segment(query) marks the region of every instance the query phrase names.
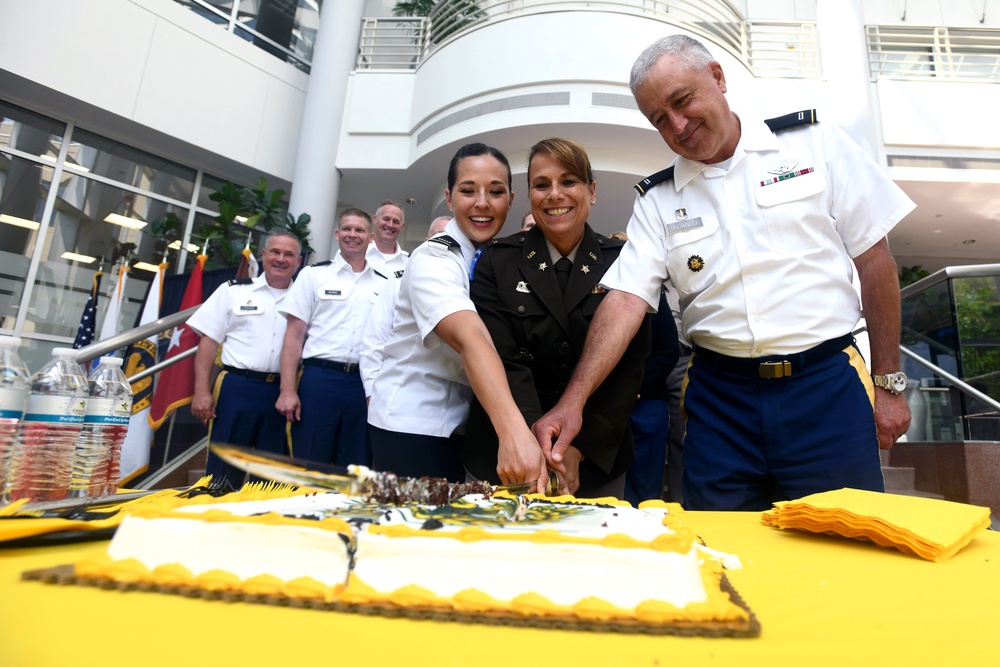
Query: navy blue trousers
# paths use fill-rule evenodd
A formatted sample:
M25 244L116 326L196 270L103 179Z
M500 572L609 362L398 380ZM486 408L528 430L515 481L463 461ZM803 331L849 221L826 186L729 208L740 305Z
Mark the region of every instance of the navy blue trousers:
M238 445L278 454L287 454L286 419L274 408L279 395L279 383L248 378L223 371L216 399L216 418L211 422L209 440L214 442ZM242 486L245 473L226 463L209 450L206 473L213 475L213 481L228 480L233 487L238 489Z
M696 510L763 510L771 508L773 502L846 487L877 491L884 491L872 404L861 378L868 372L858 351L853 346L783 379L764 379L735 374L695 357L689 369L682 406L687 419L684 446L684 506Z
M376 470L392 472L400 476L419 478L425 476L445 478L453 482L461 482L465 480L465 472L462 460L462 448L463 436L454 434L450 437L439 437L390 431L369 425L373 454L372 468Z
M314 366L303 366L297 389L301 405L301 420L291 425L291 438L292 454L295 458L342 466L354 464L371 466L371 449L367 425L367 407L363 385L359 373L346 373L342 371Z
M661 498L667 454L668 437L670 420L669 405L666 399L645 399L640 397L636 403L630 418L631 429L635 446L635 458L627 472L625 482L624 499L636 506L642 501Z

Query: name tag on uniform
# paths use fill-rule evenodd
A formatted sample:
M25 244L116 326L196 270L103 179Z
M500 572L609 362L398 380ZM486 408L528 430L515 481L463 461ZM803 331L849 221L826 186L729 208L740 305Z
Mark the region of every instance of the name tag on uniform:
M704 226L701 217L697 217L666 224L667 232L671 234L687 231L692 229L699 228Z
M239 304L233 304L232 309L233 314L238 316L253 315L258 315L264 312L264 310L259 304L255 304L249 300L245 303Z

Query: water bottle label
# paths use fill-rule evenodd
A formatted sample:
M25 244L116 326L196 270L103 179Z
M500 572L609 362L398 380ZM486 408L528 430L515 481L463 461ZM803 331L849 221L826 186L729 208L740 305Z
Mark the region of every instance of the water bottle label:
M55 396L39 394L31 394L28 400L27 407L24 417L24 421L70 424L82 424L86 413L87 399L74 396Z
M28 393L26 390L13 389L14 388L0 388L0 418L5 419L21 419L24 413L26 405Z
M127 399L121 400L117 399L92 397L88 402L87 414L84 420L84 424L128 424L131 416L131 401Z

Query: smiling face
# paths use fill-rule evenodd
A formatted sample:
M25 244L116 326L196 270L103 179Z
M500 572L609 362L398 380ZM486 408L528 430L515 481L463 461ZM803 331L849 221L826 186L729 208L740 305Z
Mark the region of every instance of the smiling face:
M296 240L289 236L270 236L262 253L263 272L269 285L278 288L287 288L301 261L300 246Z
M693 68L676 57L668 54L661 57L651 69L643 82L636 87L635 98L641 111L673 151L688 159L705 163L721 162L731 157L740 138L739 120L731 113L725 96L726 88L725 76L718 62L712 62L701 70Z
M335 232L341 254L346 261L350 262L359 258L364 259L370 239L370 234L367 220L360 216L347 214L341 218L339 228Z
M538 152L531 158L528 171L529 193L532 217L547 239L564 255L568 254L579 242L584 232L584 225L588 220L591 206L596 200L596 183L587 181L582 175L578 175L559 159L547 152Z
M445 190L446 199L460 229L470 240L477 247L493 238L503 226L512 203L512 193L508 185L509 173L505 165L491 155L479 155L464 158L458 163L454 187Z
M398 207L391 204L386 204L380 207L373 222L374 230L374 239L378 248L384 252L391 252L395 250L397 238L404 226L403 211Z

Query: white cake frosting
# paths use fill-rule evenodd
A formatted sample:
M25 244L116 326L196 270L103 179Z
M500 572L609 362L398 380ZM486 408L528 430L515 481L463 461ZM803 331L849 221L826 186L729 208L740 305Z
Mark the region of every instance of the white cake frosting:
M165 567L182 584L270 592L280 595L319 597L354 604L411 606L537 615L661 619L691 621L739 617L743 612L718 589L719 565L707 566L680 507L656 502L637 509L627 505L598 505L569 498L551 499L468 496L450 505L388 507L339 494L323 493L241 502L224 499L136 512L123 520L103 561L77 564L78 573L132 580L162 576Z

